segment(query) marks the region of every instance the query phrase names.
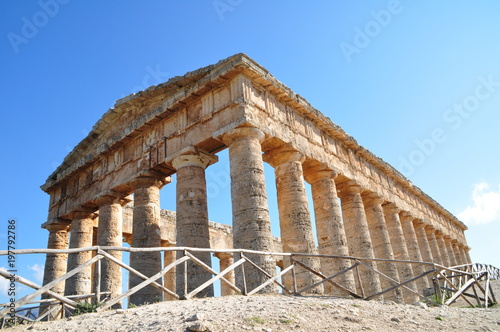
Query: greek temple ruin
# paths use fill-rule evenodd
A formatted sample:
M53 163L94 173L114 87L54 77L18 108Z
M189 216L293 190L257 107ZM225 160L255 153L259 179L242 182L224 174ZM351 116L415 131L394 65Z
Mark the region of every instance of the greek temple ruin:
M134 248L179 247L232 249L239 248L267 252L318 254L304 259L308 266L331 274L348 268L346 260L326 260L321 255L347 256L388 259L370 264L394 280L408 279L423 272L416 265L394 264L391 260L434 262L448 267L471 263L467 242L464 235L465 225L391 166L359 144L338 126L270 74L266 69L244 54L237 54L219 62L118 100L113 108L107 111L88 134L63 161L41 188L50 196L48 219L42 226L48 231L48 249L84 248L92 245L121 247L124 241ZM229 148L232 227L209 222L205 170L218 161L218 153ZM89 294L93 283L100 282L101 291L119 295L122 290L123 270L111 261L102 261L100 280L93 280L92 268L84 269L53 288L53 292L68 295ZM46 284L89 260L92 254L84 251L67 254L47 253L44 278ZM190 262L163 276L163 286L181 292L187 288L183 268L189 269L189 290L198 287L213 276L204 269ZM151 276L176 259L176 251L167 251L162 257L159 252L130 252L130 266L146 276ZM264 162L274 167L279 217L280 239L272 236L264 169ZM342 285L349 290L358 287L361 279L372 292L380 291L387 281L367 268L357 279L353 273L342 274ZM168 184L176 173L176 212L160 210L160 189ZM150 285L129 296L130 303L137 304L168 299L166 295ZM251 259L270 276L276 275L277 267L283 269L290 263L256 255ZM243 275L250 289L262 284L266 276L248 267ZM298 286L314 285L318 277L304 270L295 276ZM230 254L217 254L222 271L236 259ZM338 289L326 284L311 290L318 293L338 294ZM198 252L195 257L209 266L213 265L211 252ZM413 302L412 293L395 292L386 296ZM423 278L407 286L417 289L429 288L429 281ZM128 288L136 286L143 280L130 273ZM305 183L311 186L313 206L309 206ZM213 288L208 287L198 296L214 296ZM116 250L111 253L118 260L122 260L122 252ZM265 287L260 292L275 292L274 287ZM231 294L231 289L222 287L222 295ZM283 283L290 285L290 277L283 276ZM241 276L236 275L236 285L243 283Z

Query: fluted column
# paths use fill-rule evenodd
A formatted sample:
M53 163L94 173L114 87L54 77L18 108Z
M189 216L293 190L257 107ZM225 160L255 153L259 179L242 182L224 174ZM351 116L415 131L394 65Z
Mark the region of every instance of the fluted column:
M57 253L46 254L46 259L44 273L43 286L65 274L67 270L67 254ZM50 224L45 227L49 232L49 235L47 249L68 249L68 233L69 225L63 224ZM64 294L65 283L61 282L50 289L59 294ZM44 294L41 298L45 299L51 297Z
M421 220L416 218L413 222L419 245L421 255L424 262L434 262L434 260L425 229L426 224Z
M464 264L469 264L469 261L468 261L466 253L464 247L466 247L462 244L459 245L459 250L461 258L461 260L463 263Z
M220 269L221 272L233 264L234 260L233 259L233 254L227 253L216 253L215 256L219 259L219 263ZM234 295L235 291L231 288L224 282L222 282L221 285L221 296L225 296ZM235 277L234 270L233 270L224 275L225 279L234 284L235 280Z
M362 195L371 239L375 256L377 258L394 260L395 258L384 216L382 205L384 199L372 193L367 193ZM382 273L399 282L399 275L397 265L392 262L377 262L377 266ZM403 294L400 287L395 289L396 290L384 294L384 298L399 302L403 302ZM394 283L383 277L380 277L382 286L385 289L392 287Z
M217 157L199 152L176 157L172 162L173 166L177 171L176 210L176 227L177 231L176 240L176 245L180 247L210 248L210 241L205 169L209 164L217 161ZM184 264L178 265L176 282L177 288L177 293L181 298L185 296L184 291L190 292L209 280L212 276L212 274L199 265L191 261L187 261L187 286L183 283L185 282L184 273ZM211 267L211 254L208 252L197 252L192 254L207 265ZM212 297L214 294L212 285L199 292L196 297ZM183 253L179 251L178 258L182 257Z
M269 212L263 165L261 143L265 137L264 133L257 128L249 127L233 129L222 138L223 142L229 147L233 225L233 242L236 249L248 249L269 252L273 250L273 239L271 231ZM245 271L245 277L249 291L265 282L268 278L254 268L248 267ZM272 276L275 276L275 261L261 255L249 255L250 259ZM236 273L236 280L237 286L243 289L242 273ZM266 293L275 291L273 286L268 286L259 292Z
M400 209L393 202L383 205L384 214L389 233L391 236L391 241L396 260L410 260L410 258L399 215ZM401 281L405 281L415 277L412 265L407 263L398 263L399 274ZM405 301L408 303L412 303L418 300L418 296L406 290L403 291ZM417 292L416 284L414 282L407 284L407 287Z
M277 152L271 151L267 156L270 163L275 168L275 172L281 235L282 246L284 252L314 254L318 253L314 240L310 215L303 174L302 162L306 159L303 155L296 151L290 150L281 150ZM296 276L297 288L300 289L308 286L318 281L318 277L303 269L297 269ZM318 257L301 257L300 261L317 271L320 271L320 262ZM319 293L323 291L323 286L310 290L310 292ZM289 274L282 280L289 286L291 286Z
M444 240L444 235L441 231L437 231L436 234L436 238L438 245L440 253L441 258L444 266L448 267L450 266L450 262L446 246Z
M426 226L425 229L427 237L432 254L434 263L442 265L443 263L440 253L439 247L436 236L436 230L434 227L430 226Z
M460 250L459 245L457 240L452 240L452 246L453 252L457 265L462 265L466 263L462 260L462 256Z
M67 254L57 253L46 254L46 258L44 270L43 286L65 274L67 270ZM68 249L68 234L69 224L50 224L44 227L49 231L47 249ZM64 294L65 282L61 282L51 288L52 291L62 295ZM40 315L52 307L42 304L40 307ZM55 314L50 315L43 320L52 320L56 318ZM41 297L43 299L51 299L52 297L44 293Z
M70 227L70 237L69 248L83 248L92 246L92 238L95 215L92 211L76 211L71 214L72 221ZM66 280L65 291L65 295L76 295L91 294L91 267L89 266ZM68 261L67 270L68 272L78 267L92 258L92 251L86 251L84 252L72 253L68 255Z
M472 262L470 254L470 249L472 249L468 246L465 246L464 249L465 258L468 264L472 264Z
M170 178L152 175L139 177L131 183L134 189L134 198L132 246L138 248L157 247L161 247L160 220L160 201L159 192L163 185L170 182ZM161 269L161 256L160 252L132 252L130 255L130 266L148 277L158 273ZM131 295L129 299L131 304L139 305L156 302L162 299L162 292L151 286L146 286L137 292ZM129 289L144 281L131 273L129 276ZM161 279L157 280L161 285Z
M374 253L367 221L361 195L362 187L354 183L348 182L341 185L338 192L341 199L341 204L349 251L351 256L363 258L374 258ZM359 271L363 286L367 290L369 295L378 293L382 290L380 280L378 274L368 269L360 267ZM374 262L364 262L368 265L377 270L377 264Z
M458 264L456 261L452 246L451 239L451 237L447 236L445 236L444 239L445 247L448 254L450 265L451 266L457 266Z
M319 250L319 253L323 255L348 256L349 253L340 204L337 194L336 185L334 181L337 175L335 171L326 170L318 171L312 170L306 175L306 179L311 185ZM353 262L348 260L325 258L321 258L321 270L325 275L330 276L352 266ZM343 286L352 291L355 291L355 283L352 271L348 271L332 281L337 281ZM335 295L346 295L346 293L340 290L329 283L324 283L325 293Z
M97 234L97 245L103 246L122 247L122 235L123 215L122 206L127 203L130 199L125 199L119 195L109 193L97 198L96 203L99 207L99 214ZM101 261L101 275L100 280L101 292L110 292L110 298L114 298L121 294L122 288L122 278L121 267L106 258ZM122 260L122 251L109 251L108 253L115 258L120 261ZM112 308L121 308L121 304L117 303Z
M419 261L423 261L416 233L413 222L414 218L410 213L405 211L400 213L400 219L402 226L403 231L405 238L410 260ZM419 289L422 294L422 290L427 288L430 286L427 278L419 278L416 282ZM425 265L415 264L412 266L415 276L423 274L426 270Z

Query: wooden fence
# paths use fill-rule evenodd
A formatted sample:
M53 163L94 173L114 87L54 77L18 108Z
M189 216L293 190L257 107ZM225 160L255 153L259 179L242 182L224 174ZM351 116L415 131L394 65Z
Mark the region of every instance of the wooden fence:
M16 274L15 281L36 290L16 301L13 306L9 303L0 304L0 329L4 326L6 321L12 318L12 306L18 319L30 322L64 317L72 314L80 301L92 299L101 304L97 310L101 311L109 308L145 287L150 285L177 299L189 299L195 297L201 291L217 282L223 283L239 294L250 296L273 284L284 294L301 295L328 282L347 296L369 300L399 288L415 294L423 301L437 305L443 304L449 305L461 298L472 307L487 307L497 303L490 284L491 279L499 279L499 269L492 266L481 264L472 264L450 267L445 267L437 264L426 262L360 258L347 256L314 255L297 253L277 253L248 250L220 250L180 247L136 248L92 246L94 247L71 249L28 249L12 251L8 254L20 255L25 254L67 254L92 251L95 255L86 262L47 284L41 286ZM108 251L141 252L157 252L174 251L183 255L177 254L177 259L152 276L146 276L123 262L110 255ZM104 258L142 279L141 283L116 296L101 292L99 280L100 263ZM187 261L193 262L212 274L211 279L188 293L186 282L183 296L177 294L175 289L167 289L159 280L178 265L184 264L184 279L189 282L187 272ZM79 296L66 296L53 292L51 288L93 264L97 275L95 279L93 293ZM406 280L395 280L371 266L370 262L390 262L396 264L420 265L424 267L425 272ZM351 261L351 266L332 275L312 268L304 263L304 259L315 257L322 259L345 260ZM208 252L215 254L225 253L234 255L238 259L222 271L217 272L194 256L198 252ZM274 276L269 274L248 257L254 255L267 255L275 260L286 259L290 264ZM391 286L379 292L370 294L359 276L363 270L370 270L389 282ZM267 278L264 282L253 289L247 289L247 283L245 279L245 267L253 267ZM318 281L311 285L301 288L297 286L296 274L305 270L318 277ZM424 295L424 290L417 291L408 285L422 278L428 278L434 287ZM355 290L346 288L340 281L343 274L354 272L359 287ZM240 275L243 282L241 288L224 277L231 271ZM286 275L291 275L292 285L285 286L280 279ZM11 274L4 270L0 270L0 276L10 280ZM35 300L43 294L50 299ZM7 255L7 251L0 251L0 256ZM37 315L33 313L37 310L42 311Z

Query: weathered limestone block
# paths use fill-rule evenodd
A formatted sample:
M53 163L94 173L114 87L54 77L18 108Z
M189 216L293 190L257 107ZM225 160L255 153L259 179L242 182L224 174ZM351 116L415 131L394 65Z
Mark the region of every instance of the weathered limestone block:
M349 256L349 253L340 204L337 194L336 184L334 180L337 176L336 172L329 170L312 170L306 175L306 179L311 185L319 250L321 255ZM330 276L348 268L353 265L352 260L344 259L321 258L321 269L324 275ZM355 284L353 272L349 271L336 278L333 280L350 290L355 292ZM324 289L326 294L339 295L346 295L346 293L340 290L329 283L324 283Z
M400 213L400 219L402 226L403 231L405 238L410 260L419 261L423 261L417 238L416 232L413 223L414 218L409 212L404 211ZM421 294L422 294L422 291L430 286L427 278L421 278L416 281L416 283ZM426 270L425 265L416 264L412 266L415 276L423 274Z
M219 259L220 269L221 272L230 266L234 263L233 254L227 253L216 253L215 256ZM224 282L222 282L221 285L221 296L225 296L234 295L235 291L231 288ZM230 282L234 284L235 282L235 276L234 269L224 275L224 278Z
M233 241L235 249L249 249L261 251L272 251L273 244L265 183L261 144L265 136L261 130L251 127L243 127L232 130L221 139L229 148L233 226ZM254 268L247 265L244 270L248 289L251 290L265 282L268 278ZM270 275L274 276L276 272L274 259L270 256L254 255L247 255L251 260L263 269ZM243 290L243 279L241 273L236 273L236 282L238 287ZM261 293L275 292L275 288L271 285L261 290Z
M303 174L302 163L305 159L303 155L295 151L283 150L276 151L270 151L267 157L270 163L275 169L275 173L282 244L284 252L297 253L318 254L314 239ZM311 285L319 280L319 278L301 267L296 270L296 280L297 290ZM316 271L320 271L320 261L318 257L300 257L298 260ZM288 287L292 285L290 275L286 275L283 279L284 283ZM314 288L308 291L314 293L320 293L324 291L322 286Z
M131 198L126 199L116 194L107 194L100 197L95 201L99 208L99 214L97 234L97 245L102 246L122 247L122 235L123 215L122 206L131 200ZM100 280L101 292L110 292L110 298L113 298L121 294L122 288L122 280L121 267L107 259L101 260L101 275ZM115 258L120 261L122 260L122 251L109 251L108 253ZM112 308L121 308L120 303L116 303Z
M446 245L444 241L444 235L441 231L437 231L436 234L436 238L438 245L440 253L441 258L444 266L448 267L450 266L450 262L447 250Z
M201 153L194 154L182 155L173 159L173 165L177 172L177 177L176 224L177 234L176 246L182 247L205 248L210 248L209 226L205 172L205 168L211 163L216 161L217 157ZM209 280L213 275L201 266L190 260L187 263L187 285L184 284L185 280L184 275L184 264L177 266L177 293L181 298L187 295L184 291L190 292ZM211 267L211 253L192 253L205 264ZM213 296L213 286L209 286L195 296L199 297L206 297ZM182 257L184 253L178 252L178 258Z
M391 236L391 241L396 260L410 260L407 246L399 216L400 209L393 203L383 204L384 213L389 233ZM398 263L399 275L402 281L410 280L414 275L412 265L408 263ZM417 295L405 289L403 292L405 302L412 303L419 299ZM407 284L407 287L417 292L416 283L412 282Z
M436 236L436 229L433 227L428 225L424 227L432 254L433 260L433 262L437 264L443 265L443 262L440 253L439 247Z
M58 278L66 273L67 269L67 254L57 254L47 254L46 259L43 282L43 285L47 284L53 280ZM45 228L49 231L49 235L47 249L68 249L68 233L69 225L63 224L51 224ZM61 282L50 289L59 294L64 294L65 283ZM50 298L50 296L43 294L42 299Z
M160 202L159 191L161 187L170 182L170 178L166 178L158 175L151 174L150 176L143 176L134 180L131 184L134 188L133 234L132 235L132 247L143 248L161 246L160 217ZM132 252L130 255L130 266L148 277L158 273L161 269L161 258L159 252ZM153 303L162 300L162 292L151 286L146 286L139 291L131 295L129 299L130 303L136 305L141 305L147 303ZM129 276L129 289L144 281L131 273ZM161 278L157 281L161 284Z
M367 221L361 194L362 188L357 184L349 182L338 185L339 189L338 193L340 197L344 223L350 255L362 258L375 258ZM359 269L363 287L368 290L369 294L373 294L381 292L381 284L378 274L367 268L360 267ZM364 262L368 265L377 270L377 264L374 262Z
M95 215L92 211L76 211L72 213L72 220L70 228L70 239L69 248L83 248L92 246L92 238ZM91 268L89 265L88 267L74 275L66 280L65 295L76 295L91 294ZM72 253L68 255L68 263L67 268L68 272L78 267L92 258L92 252L87 251L85 252Z
M385 200L372 193L367 193L362 195L369 229L375 256L377 258L395 260L394 255L382 208L382 204ZM377 262L377 266L380 270L383 273L397 282L399 282L399 275L397 265L392 262ZM403 302L403 294L401 288L398 288L393 291L384 294L384 298L392 300L399 303ZM395 285L395 283L384 277L380 277L382 286L385 289L389 288Z

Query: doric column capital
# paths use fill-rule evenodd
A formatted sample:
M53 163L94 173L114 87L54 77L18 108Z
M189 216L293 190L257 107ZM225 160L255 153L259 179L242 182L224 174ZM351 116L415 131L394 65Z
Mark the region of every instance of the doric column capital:
M384 213L389 214L397 214L402 210L394 203L387 203L382 206L384 211Z
M265 161L269 163L271 166L276 167L286 163L295 162L299 162L302 164L306 158L303 154L296 150L288 146L284 146L276 149L271 150L265 153L263 157Z
M146 174L138 176L129 183L134 189L140 188L157 187L160 189L165 185L171 182L171 177L158 174L154 173L146 173Z
M331 170L324 169L320 170L309 169L311 170L304 170L304 177L307 182L311 184L327 179L334 179L340 174L335 171Z
M363 197L363 201L366 205L370 206L375 205L383 205L381 204L385 202L385 199L372 192L366 191L367 192L363 192L362 197Z
M200 151L194 152L193 152L176 157L172 160L172 164L175 169L178 170L183 167L199 167L204 169L210 165L218 161L217 156L206 153Z
M424 228L425 232L429 234L435 234L437 230L432 226L430 225L425 225Z
M68 231L69 229L70 224L66 224L54 223L53 224L49 224L43 227L52 233L53 232L64 231Z
M444 233L439 230L436 230L435 235L436 233L436 238L439 239L444 238Z
M343 196L344 198L348 195L359 194L364 190L363 187L354 181L349 181L345 182L340 183L342 184L337 184L338 191L338 195L342 200Z
M421 219L413 219L412 221L415 228L424 228L426 225L426 223Z
M99 207L106 205L117 203L123 206L132 201L133 200L131 195L124 196L121 193L113 191L107 191L94 200L94 203Z
M231 253L230 253L218 252L220 253L215 253L214 256L215 256L219 259L230 259L234 257L235 256Z
M223 135L221 139L223 143L229 146L235 141L242 139L249 138L253 138L258 139L261 144L265 140L265 135L260 129L253 127L239 127L231 130Z
M410 212L406 211L401 211L400 213L400 217L401 221L405 222L409 222L413 221L414 218Z
M95 210L83 208L79 210L74 210L69 213L68 215L71 220L91 219L95 219L98 215Z

